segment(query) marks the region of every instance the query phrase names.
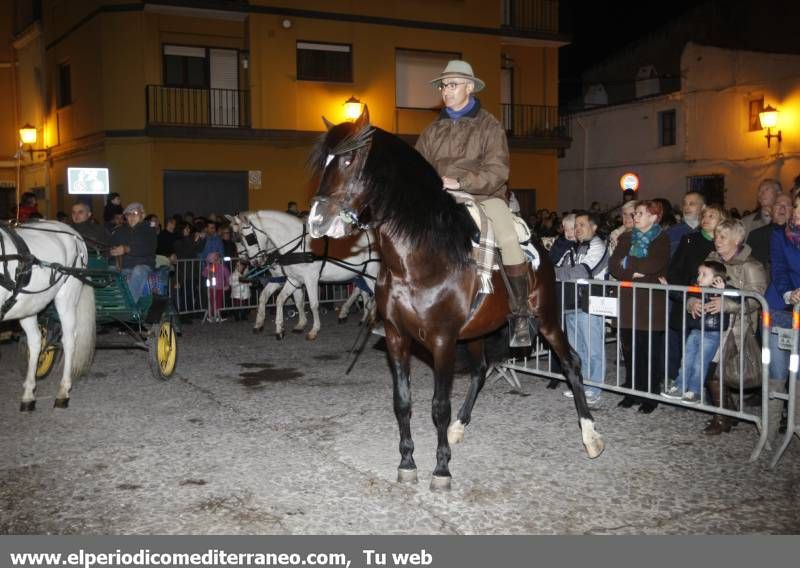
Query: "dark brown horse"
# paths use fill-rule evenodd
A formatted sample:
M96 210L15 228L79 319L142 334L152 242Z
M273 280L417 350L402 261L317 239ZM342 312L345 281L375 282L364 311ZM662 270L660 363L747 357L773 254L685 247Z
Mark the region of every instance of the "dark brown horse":
M448 465L451 455L449 443L461 441L477 397L485 381L487 363L482 338L506 324L509 313L506 289L497 271L493 276L494 294L479 294L475 262L471 261L472 239L476 229L466 209L443 190L440 176L421 155L399 138L370 125L366 109L359 121L332 126L313 152L310 163L321 181L307 222L311 236L341 238L357 228L373 227L378 236L382 262L376 286L377 308L383 320L394 388L394 408L399 427L401 460L397 480L414 483L417 478L410 427L411 403L409 367L412 341L418 342L432 353L435 383L431 417L437 429L437 462L430 488L449 489L451 478ZM584 445L590 458L598 457L605 447L602 437L597 433L584 396L579 360L559 325L553 268L540 246L542 262L537 271L530 271L530 307L539 331L558 356L573 392ZM456 420L452 425L450 401L456 346L458 340L466 340L472 368L470 388Z

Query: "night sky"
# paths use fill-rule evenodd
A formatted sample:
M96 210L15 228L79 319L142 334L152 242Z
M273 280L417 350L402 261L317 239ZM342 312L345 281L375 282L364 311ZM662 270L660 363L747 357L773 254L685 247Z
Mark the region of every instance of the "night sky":
M617 50L660 27L671 20L687 13L695 6L702 4L704 0L671 0L667 2L649 2L642 0L617 0L613 2L604 2L580 0L562 0L562 30L572 35L572 44L559 50L560 66L560 85L561 103L580 95L580 75L583 70L599 62Z

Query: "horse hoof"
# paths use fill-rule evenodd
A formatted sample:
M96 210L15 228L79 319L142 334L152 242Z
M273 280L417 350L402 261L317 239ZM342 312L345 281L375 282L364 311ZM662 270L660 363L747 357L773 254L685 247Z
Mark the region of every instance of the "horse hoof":
M398 468L398 472L397 479L398 483L416 484L418 481L417 469L406 469Z
M338 324L341 324L339 325L346 323L348 318L346 316L342 318L338 318Z
M464 438L465 427L460 420L457 420L449 426L447 431L448 439L448 443L452 445L462 442Z
M588 457L591 459L594 459L598 457L603 453L605 446L602 436L598 435L593 441L585 445Z
M258 334L263 332L263 327L254 327L252 331L253 334Z
M25 401L21 402L20 409L20 411L25 412L30 412L35 410L35 407L36 401L34 400L30 401Z
M445 492L451 490L451 476L441 476L433 475L430 484L430 490L436 492Z
M65 398L63 399L55 399L54 406L54 408L68 408L69 402L69 398Z
M283 332L279 332L275 334L275 336L276 340L280 340L279 341L284 339L285 333Z
M595 431L593 421L586 419L580 419L583 441L587 454L590 459L594 459L600 456L604 452L605 444L602 435Z
M315 341L317 338L317 334L313 333L309 333L306 335L306 339L309 341Z

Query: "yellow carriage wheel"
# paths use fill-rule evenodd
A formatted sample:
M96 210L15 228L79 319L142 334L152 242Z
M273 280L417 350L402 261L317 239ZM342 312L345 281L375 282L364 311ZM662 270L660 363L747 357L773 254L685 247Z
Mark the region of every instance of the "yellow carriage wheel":
M169 379L173 374L175 370L177 362L177 335L170 319L163 319L155 328L151 333L149 344L149 349L150 353L149 362L152 372L155 378L163 380Z
M59 360L61 353L61 347L58 340L60 336L58 327L54 327L52 334L48 329L48 325L53 326L58 326L58 322L51 322L47 323L40 323L39 327L41 335L41 350L36 364L35 377L36 380L43 380L52 372ZM19 347L20 362L23 372L27 372L28 348L27 341L23 333L18 343Z

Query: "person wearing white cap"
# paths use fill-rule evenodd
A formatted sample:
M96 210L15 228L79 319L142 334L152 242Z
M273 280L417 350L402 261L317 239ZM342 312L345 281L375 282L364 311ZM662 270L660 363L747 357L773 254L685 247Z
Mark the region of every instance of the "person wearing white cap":
M528 295L528 268L514 228L513 216L507 204L507 182L509 174L509 152L505 130L494 116L482 108L479 100L473 94L485 88L485 83L475 75L470 64L461 60L452 60L438 77L430 82L441 91L444 106L437 120L424 130L417 141L416 148L436 170L441 177L444 189L468 193L482 204L487 215L491 219L509 283L509 303L514 322L510 346L515 347L530 347Z
M155 254L157 246L157 235L154 229L147 223L143 223L145 212L144 205L135 202L128 205L123 211L127 223L114 232L112 236L112 247L109 254L113 257L121 257L121 265L122 271L126 278L134 303L146 293L146 288L150 272L155 268Z

